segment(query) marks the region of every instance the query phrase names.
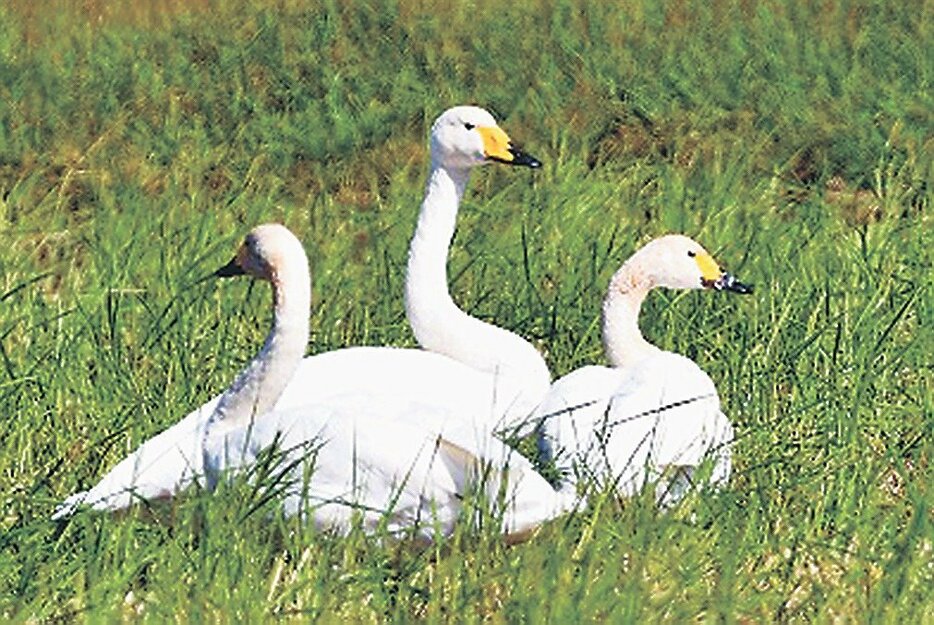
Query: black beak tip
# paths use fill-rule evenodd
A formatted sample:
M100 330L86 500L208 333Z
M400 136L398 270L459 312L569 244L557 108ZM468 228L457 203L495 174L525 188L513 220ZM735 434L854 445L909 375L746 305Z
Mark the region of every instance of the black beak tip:
M539 168L543 165L538 159L520 150L513 148L509 148L509 151L513 158L509 163L510 164L518 166L525 166L531 168Z
M241 266L237 263L236 257L229 262L215 271L212 275L218 278L223 278L243 275L246 273Z
M731 276L729 276L723 283L720 288L727 291L738 294L753 294L753 285L743 283Z
M704 286L710 287L719 291L725 291L738 294L749 294L753 293L753 286L748 284L743 283L736 279L732 274L724 273L720 278L714 281L709 281L703 282Z

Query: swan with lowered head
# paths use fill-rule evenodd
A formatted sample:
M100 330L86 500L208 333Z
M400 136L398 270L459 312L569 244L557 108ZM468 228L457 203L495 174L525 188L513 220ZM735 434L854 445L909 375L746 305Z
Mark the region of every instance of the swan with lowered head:
M491 161L537 168L538 161L517 149L488 112L477 107L461 106L450 109L437 118L431 129L431 163L425 193L409 252L405 297L407 315L422 349L354 346L303 359L275 405L278 410L342 395L384 393L442 408L429 413L434 416L426 425L437 427L454 421L473 431L475 442L487 442L492 430L517 423L527 418L548 390L551 377L543 358L531 344L510 332L469 316L454 304L447 287L446 261L462 196L473 168ZM64 516L81 503L103 510L124 508L137 499L167 498L202 472L202 457L197 434L217 406L217 396L174 425L144 443L112 469L91 489L71 495L58 509L55 516ZM305 340L298 340L291 348L305 350Z
M249 469L262 451L276 444L288 472L284 503L286 514L303 513L320 527L348 530L357 514L367 529L375 529L385 519L389 532L413 529L425 538L433 538L435 532L451 533L467 492L480 485L491 502L503 504L498 516L507 541L523 537L542 522L569 508L574 500L555 492L525 459L495 440L476 453L446 438L459 436L457 424L441 432L423 424L435 408L390 395L360 394L274 411L273 407L301 364L302 351L294 347L307 341L310 292L307 260L300 242L283 225L267 224L251 230L234 259L218 272L219 277L246 274L272 284L274 308L273 325L260 351L222 395L201 434L204 471L208 486L213 488L222 477ZM313 465L306 481L305 459Z
M608 479L622 495L631 496L648 483L657 483L656 499L665 505L682 498L695 472L709 452L713 457L711 483L726 482L731 466L732 425L721 410L718 394L711 379L697 364L682 355L662 350L646 340L638 327L639 310L648 292L655 288L721 290L736 293L750 293L752 289L724 271L704 248L686 236L668 235L651 241L630 257L612 277L602 308L602 331L605 351L611 366L584 366L557 380L537 410L545 425L546 439L559 466L599 480Z

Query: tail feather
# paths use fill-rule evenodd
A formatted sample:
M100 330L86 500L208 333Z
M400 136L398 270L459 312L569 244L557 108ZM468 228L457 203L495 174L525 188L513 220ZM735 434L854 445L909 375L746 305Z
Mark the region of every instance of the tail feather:
M128 507L136 501L168 498L188 486L202 471L201 433L205 420L212 412L216 402L215 398L171 427L140 445L134 452L119 462L93 487L67 497L53 512L52 519L61 519L71 515L81 506L87 506L99 511L115 511Z

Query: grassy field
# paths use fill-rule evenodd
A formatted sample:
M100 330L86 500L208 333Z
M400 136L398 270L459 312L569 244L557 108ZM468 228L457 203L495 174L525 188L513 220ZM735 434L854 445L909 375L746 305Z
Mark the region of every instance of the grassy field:
M930 2L678 1L391 2L202 1L37 3L16 0L0 4L0 576L0 620L19 622L56 620L247 621L280 618L362 621L547 622L934 622L934 395L931 376L934 347L934 84L934 7ZM120 518L81 513L66 524L47 520L57 500L93 482L122 456L225 386L261 341L267 322L267 297L244 283L192 285L227 259L250 226L273 219L288 224L305 242L313 268L312 353L358 343L412 345L401 298L404 264L427 165L427 124L455 103L477 103L494 111L510 134L547 165L537 172L488 167L472 178L450 264L455 299L467 310L536 341L556 376L601 359L599 306L608 277L638 245L663 232L683 232L698 239L757 293L744 299L706 293L652 294L642 317L649 338L695 359L714 379L739 435L731 486L661 514L647 501L596 500L588 509L549 524L528 544L506 548L488 529L469 527L430 549L363 535L329 537L281 516L247 482L212 496L192 491L168 507L136 508Z

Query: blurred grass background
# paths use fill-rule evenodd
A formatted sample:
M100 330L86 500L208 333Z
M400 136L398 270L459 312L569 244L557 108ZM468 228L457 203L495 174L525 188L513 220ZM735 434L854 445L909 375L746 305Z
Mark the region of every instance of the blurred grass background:
M932 3L683 1L371 2L28 2L12 0L0 6L0 267L0 530L0 615L7 620L253 620L280 617L363 620L618 622L934 622L932 340ZM513 138L547 164L536 173L489 166L472 177L449 267L455 299L467 310L536 341L556 375L601 359L598 306L610 274L640 243L674 230L697 238L742 279L758 285L753 298L731 298L701 293L652 295L642 323L650 339L694 358L714 379L738 431L735 480L725 492L688 501L672 514L659 515L648 502L602 500L572 518L555 521L528 545L505 549L492 532L469 528L429 551L360 535L329 537L276 517L274 501L251 514L250 489L210 498L194 492L168 508L113 519L87 514L62 527L46 520L56 500L99 477L123 455L226 385L264 335L268 301L245 284L192 287L193 281L227 260L242 235L256 222L282 220L305 241L313 267L312 353L362 343L412 345L401 301L405 255L427 168L426 128L442 109L473 102L493 111Z

